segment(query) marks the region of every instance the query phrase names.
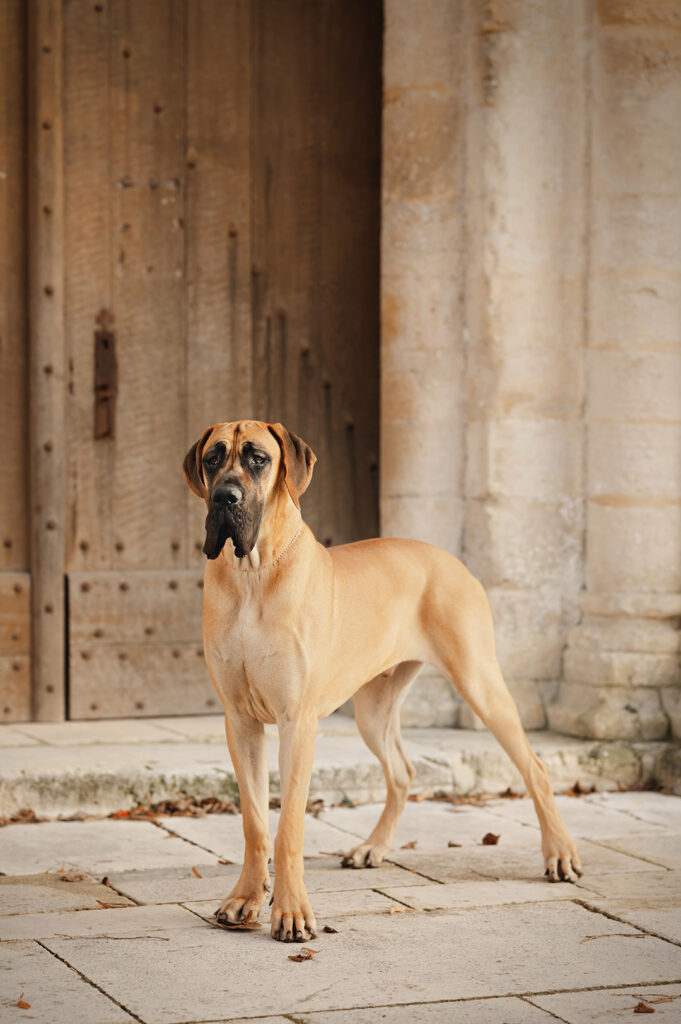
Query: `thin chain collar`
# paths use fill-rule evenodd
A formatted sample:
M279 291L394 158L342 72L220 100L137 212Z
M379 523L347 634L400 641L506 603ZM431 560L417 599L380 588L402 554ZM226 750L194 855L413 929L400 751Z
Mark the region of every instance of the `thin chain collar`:
M254 573L262 571L277 564L289 551L293 546L302 532L304 524L302 523L292 538L283 550L269 563L260 565L256 568L242 568L238 566L232 566L227 563L229 568L235 571L245 573Z

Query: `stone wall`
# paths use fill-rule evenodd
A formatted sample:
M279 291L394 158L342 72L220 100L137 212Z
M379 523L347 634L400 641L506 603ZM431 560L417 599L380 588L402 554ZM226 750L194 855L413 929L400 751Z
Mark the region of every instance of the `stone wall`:
M681 729L679 657L681 578L681 3L668 0L497 0L385 0L382 282L382 532L431 540L457 554L486 585L495 617L500 662L528 727L550 726L584 736L657 738ZM447 685L430 673L408 699L404 715L409 722L478 725L468 708L459 706Z

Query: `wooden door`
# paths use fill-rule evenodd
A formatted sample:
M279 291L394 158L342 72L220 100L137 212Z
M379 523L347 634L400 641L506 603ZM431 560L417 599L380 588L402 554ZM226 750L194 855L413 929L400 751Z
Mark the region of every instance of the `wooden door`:
M105 4L63 0L64 311L66 412L64 549L68 589L69 715L78 718L207 712L217 706L202 660L200 619L204 507L184 485L180 466L185 452L210 422L246 417L282 421L310 443L320 459L302 511L323 543L337 543L377 533L379 216L381 4L370 0L112 0Z
M21 0L5 0L0 5L0 183L0 379L2 390L0 405L0 616L0 721L19 721L29 719L31 712L30 667L30 590L28 516L28 436L25 274L26 246L24 215L26 193L25 128L25 33Z

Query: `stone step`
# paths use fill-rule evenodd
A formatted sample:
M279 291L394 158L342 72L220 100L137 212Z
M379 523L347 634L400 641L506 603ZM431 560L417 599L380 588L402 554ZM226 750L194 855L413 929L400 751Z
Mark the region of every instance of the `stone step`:
M220 715L184 718L57 723L31 723L0 727L3 766L0 781L0 815L10 815L21 808L32 808L38 815L104 814L174 797L180 792L199 798L214 796L230 800L237 796L236 778L224 738L224 722ZM579 739L544 731L529 734L531 744L547 765L556 791L564 791L575 785L603 790L640 788L655 782L675 792L681 792L681 751L677 745L660 742L609 742ZM491 734L474 730L426 728L404 730L405 746L416 770L412 791L416 794L442 790L462 797L479 793L524 792L522 779ZM362 741L351 717L335 714L320 722L310 795L329 804L374 802L385 798L382 768ZM279 791L277 729L267 726L266 732L271 792L275 797Z

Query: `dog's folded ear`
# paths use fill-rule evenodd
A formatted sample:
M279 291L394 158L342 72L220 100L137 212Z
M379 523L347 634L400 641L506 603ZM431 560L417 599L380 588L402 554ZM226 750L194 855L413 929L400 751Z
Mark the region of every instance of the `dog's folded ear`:
M268 424L268 429L278 442L281 450L281 464L284 472L286 485L290 495L295 504L299 508L299 498L306 490L310 482L316 457L309 445L295 434L291 432L280 423Z
M204 482L202 467L202 458L204 446L214 427L210 426L202 436L190 449L185 456L183 464L183 471L185 479L190 489L198 496L202 498L206 498L205 480Z

